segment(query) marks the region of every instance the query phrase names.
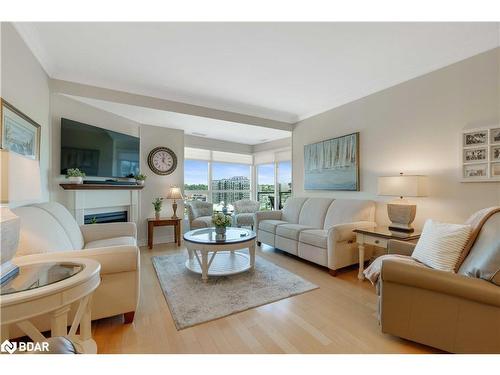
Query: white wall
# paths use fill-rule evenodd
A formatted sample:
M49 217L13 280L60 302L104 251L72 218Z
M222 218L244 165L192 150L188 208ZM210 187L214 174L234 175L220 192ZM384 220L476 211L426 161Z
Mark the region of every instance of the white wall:
M148 176L144 188L140 194L140 216L144 222L138 226L138 235L140 243L145 245L147 237L147 228L145 222L146 218L150 217L154 217L154 210L152 204L153 199L157 197L165 197L171 185L175 185L179 187L183 190L184 182L184 131L154 126L141 125L140 132L141 156L141 171L144 171ZM164 146L169 148L177 155L177 168L173 173L167 176L160 176L152 173L147 164L147 158L150 151L154 148L159 146ZM157 227L155 230L155 243L168 242L173 240L173 227ZM172 201L165 199L163 205L161 216L172 217ZM178 206L177 211L177 216L182 217L184 209L182 201L177 201Z
M10 103L41 126L40 163L41 175L42 201L49 201L49 183L50 155L49 151L51 146L49 118L50 99L49 86L49 78L43 69L14 28L10 23L1 22L1 97Z
M388 223L385 201L393 198L377 196L377 177L383 175L396 175L400 172L407 174L423 174L429 176L429 198L412 198L418 205L415 226L421 226L424 220L430 217L449 222L463 222L472 212L485 207L500 204L500 183L461 183L460 148L460 134L463 129L500 124L499 105L500 101L499 90L500 48L476 56L431 73L331 110L297 123L293 132L293 190L295 196L318 196L374 199L380 201L377 208L377 221L382 224ZM304 145L351 133L360 131L360 166L361 192L313 191L304 191L304 162L303 151Z

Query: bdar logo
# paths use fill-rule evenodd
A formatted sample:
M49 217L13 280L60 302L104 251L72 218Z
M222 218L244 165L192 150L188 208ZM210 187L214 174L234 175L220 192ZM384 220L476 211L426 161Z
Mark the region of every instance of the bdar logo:
M17 344L15 343L10 342L9 340L5 340L0 346L0 351L3 352L7 352L11 354L15 352L17 348Z

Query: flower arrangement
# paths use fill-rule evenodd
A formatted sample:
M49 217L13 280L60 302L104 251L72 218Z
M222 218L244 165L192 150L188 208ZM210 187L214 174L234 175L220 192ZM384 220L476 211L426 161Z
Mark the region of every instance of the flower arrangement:
M81 171L77 168L73 168L75 169L69 168L71 169L67 169L66 178L75 177L84 177L86 176L84 172Z
M156 198L155 198L152 203L154 208L155 214L157 219L159 218L161 209L162 208L163 198L158 198L160 197Z
M231 217L222 213L218 212L213 214L212 219L213 222L216 227L220 227L225 228L230 226L231 224Z
M140 173L136 175L135 174L135 179L137 184L142 185L144 185L144 183L147 177L145 174Z

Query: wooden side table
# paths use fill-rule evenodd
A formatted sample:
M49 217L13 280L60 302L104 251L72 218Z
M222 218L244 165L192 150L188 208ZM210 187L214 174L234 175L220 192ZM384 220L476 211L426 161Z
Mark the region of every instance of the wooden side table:
M152 249L153 245L154 227L163 226L174 226L174 240L178 247L181 245L181 224L182 218L158 218L160 219L152 218L147 218L148 226L148 245L149 249Z
M358 245L359 259L358 279L364 280L364 261L365 245L371 245L388 249L389 240L393 239L395 240L412 242L419 239L421 232L413 231L415 232L407 232L390 230L389 227L381 226L362 229L355 229L356 237L356 241Z

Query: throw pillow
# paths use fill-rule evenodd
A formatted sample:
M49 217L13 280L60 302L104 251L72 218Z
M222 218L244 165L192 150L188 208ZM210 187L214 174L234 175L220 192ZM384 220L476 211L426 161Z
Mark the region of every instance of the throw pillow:
M430 219L425 222L421 236L412 254L413 258L432 268L450 272L454 272L455 267L471 233L471 225L450 224L439 222Z

